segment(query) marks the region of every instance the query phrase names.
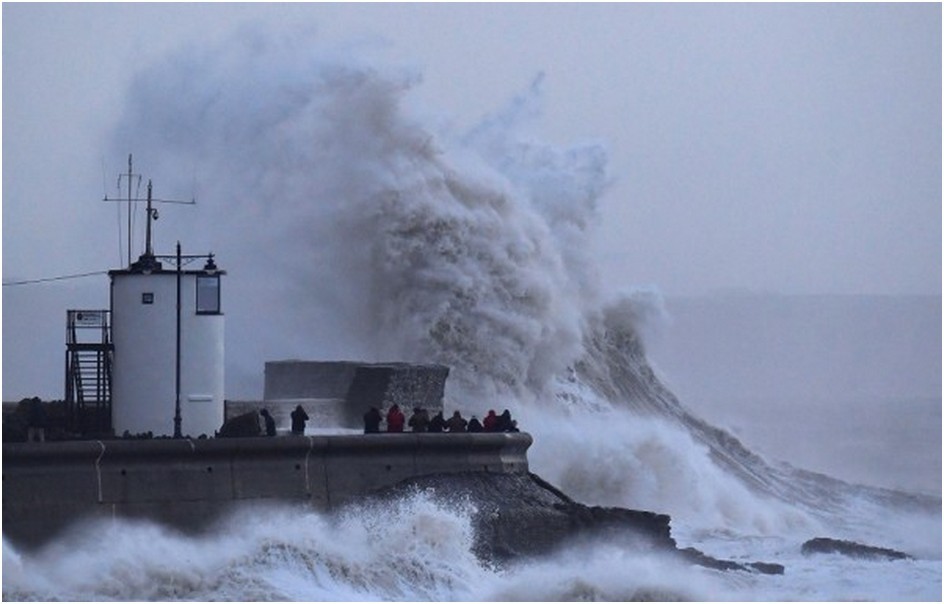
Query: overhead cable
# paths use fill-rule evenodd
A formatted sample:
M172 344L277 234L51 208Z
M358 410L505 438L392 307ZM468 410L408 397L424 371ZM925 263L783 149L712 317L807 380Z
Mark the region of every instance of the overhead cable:
M108 274L107 269L106 270L84 273L36 279L25 280L5 282L1 283L3 287L35 284L56 281L80 278Z

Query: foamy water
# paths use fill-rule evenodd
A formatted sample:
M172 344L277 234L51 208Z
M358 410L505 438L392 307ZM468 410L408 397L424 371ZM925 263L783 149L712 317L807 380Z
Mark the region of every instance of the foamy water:
M356 507L339 516L327 516L299 508L257 508L229 520L215 532L201 537L186 537L152 525L122 521L97 525L64 539L35 554L25 555L3 542L3 600L236 600L354 601L663 600L936 600L940 597L941 557L908 561L867 561L834 555L802 556L800 535L743 533L727 530L686 532L686 526L673 522L673 531L682 546L694 545L717 556L738 561L774 561L787 566L784 576L718 571L687 565L667 556L629 551L609 543L581 544L541 558L494 569L481 564L471 552L472 536L468 509L448 508L419 494L390 507Z
M288 358L398 360L445 363L451 367L446 405L469 413L510 407L534 440L531 469L581 502L671 513L676 541L720 558L781 563L788 569L783 576L713 571L599 542L499 569L484 567L471 552L470 509L451 509L416 495L391 508L356 508L338 517L296 508L253 508L207 536L185 537L152 525L115 520L71 535L28 555L3 543L4 600L576 600L833 600L939 600L941 596L941 515L938 507L812 475L760 457L723 431L699 420L657 379L647 362L639 333L653 309L646 296L608 291L598 278L590 252L600 199L607 189L606 150L595 143L559 148L527 137L525 125L540 113L541 80L470 132L457 133L409 105L409 92L421 82L418 73L311 47L304 39L269 39L261 33L207 48L193 48L142 72L115 135L116 153L136 144L147 149L148 169L187 189L195 173L204 183L196 219L161 225L192 245L208 245L227 272L227 364L231 383L259 372L265 360ZM816 536L848 538L912 553L918 560L885 562L800 554L801 542Z

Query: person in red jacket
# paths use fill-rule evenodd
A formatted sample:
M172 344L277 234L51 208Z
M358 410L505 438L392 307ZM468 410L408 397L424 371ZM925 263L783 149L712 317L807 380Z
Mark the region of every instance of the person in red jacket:
M403 432L405 417L403 413L400 410L398 405L394 404L387 413L386 422L387 420L387 432Z
M484 432L493 432L497 431L497 425L498 417L493 409L488 411L488 413L482 422Z

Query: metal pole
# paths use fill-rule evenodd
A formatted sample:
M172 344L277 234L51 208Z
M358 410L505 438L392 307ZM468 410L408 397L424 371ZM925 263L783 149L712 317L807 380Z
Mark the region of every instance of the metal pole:
M132 240L132 211L131 180L133 175L132 162L132 154L129 154L128 163L128 214L127 219L128 225L127 230L128 246L127 250L128 266L131 266L132 250L131 252Z
M177 270L176 281L176 357L175 380L175 399L174 438L182 438L181 424L182 420L181 415L181 267L182 263L181 248L179 240L176 246L176 264Z
M152 217L155 213L152 207L152 184L150 180L148 181L147 196L146 223L146 242L145 253L148 257L153 255L151 243L151 223Z

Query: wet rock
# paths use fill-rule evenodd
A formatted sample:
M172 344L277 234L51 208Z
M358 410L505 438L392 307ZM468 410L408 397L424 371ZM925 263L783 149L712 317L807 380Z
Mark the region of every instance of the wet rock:
M855 542L822 537L807 540L802 546L801 551L804 555L836 553L852 557L886 559L892 560L901 559L913 559L913 557L903 552L891 549L866 545Z
M535 474L495 474L484 472L432 475L411 479L376 494L372 499L382 499L421 492L431 495L434 499L459 506L472 504L475 510L473 521L476 530L473 548L480 559L495 564L502 564L517 559L548 554L566 545L604 542L639 551L655 551L677 553L687 562L721 570L738 570L771 574L783 574L783 565L759 562L745 564L713 558L693 548L679 549L671 535L670 516L654 512L612 507L589 506L576 502Z
M690 547L678 551L683 558L691 563L713 569L726 571L735 570L774 575L784 574L785 568L782 564L761 562L740 563L728 560L723 560L712 557L694 548Z
M382 498L420 492L431 495L434 499L457 507L471 504L474 508L473 523L476 529L475 552L481 559L497 563L549 553L565 543L601 535L640 548L674 548L675 544L669 534L669 515L615 508L593 508L576 503L555 489L544 487L545 482L529 474L493 474L484 471L426 476L408 480L376 495Z
M747 567L763 574L780 575L784 574L785 568L783 565L775 563L756 562L746 563Z

